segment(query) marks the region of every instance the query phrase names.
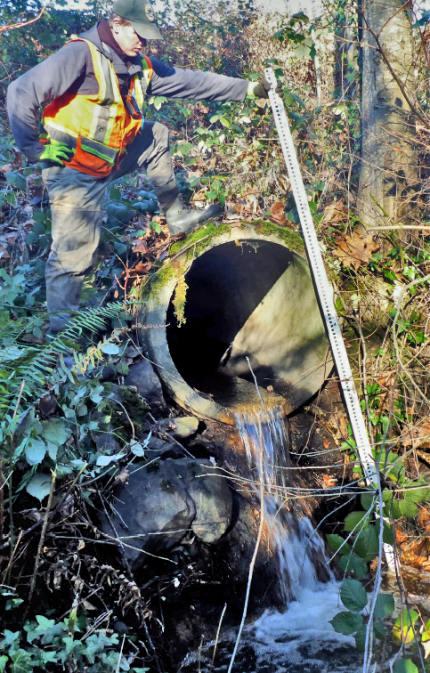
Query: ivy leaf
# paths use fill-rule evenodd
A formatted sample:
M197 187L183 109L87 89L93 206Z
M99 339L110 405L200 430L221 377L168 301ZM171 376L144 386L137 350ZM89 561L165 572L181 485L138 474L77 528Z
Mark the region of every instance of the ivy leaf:
M402 516L409 518L413 518L417 516L419 511L417 506L416 506L415 502L408 500L404 499L399 501L399 506Z
M8 656L4 655L3 654L0 658L0 673L4 673L6 665L7 664L9 660ZM147 670L149 670L148 668Z
M345 579L342 585L340 595L342 602L346 608L355 612L361 612L367 605L368 599L366 591L360 582L354 579Z
M133 442L130 446L131 452L138 457L144 457L145 453L144 448L141 444L137 442Z
M97 460L96 465L102 467L108 466L110 463L115 462L124 457L125 454L119 454L110 456L103 455L99 456Z
M327 542L330 548L335 552L339 552L339 554L344 555L349 554L351 550L350 545L340 536L336 534L327 534Z
M377 598L375 607L374 616L375 619L383 619L391 615L395 608L395 604L393 596L390 594L384 594L380 593Z
M26 458L29 465L36 465L40 464L43 460L45 456L47 449L46 445L44 441L40 439L30 439L26 447L25 452Z
M27 484L26 490L30 495L36 498L41 502L50 493L51 483L51 479L49 475L44 474L40 473L36 473L32 478L28 485Z
M111 343L107 343L101 347L102 352L106 354L113 355L117 355L120 351L119 347L115 344Z
M393 671L396 673L419 673L417 666L410 659L406 660L407 659L401 659L395 663Z
M363 528L369 525L369 518L367 512L358 511L349 513L345 520L344 526L344 530L348 532L359 531Z
M42 423L43 429L41 434L44 439L49 443L55 444L56 446L60 446L66 443L69 438L71 434L71 430L67 428L62 418L56 418L49 421L43 421Z
M351 612L340 612L330 621L335 631L344 635L351 635L357 631L363 624L363 617L359 614Z

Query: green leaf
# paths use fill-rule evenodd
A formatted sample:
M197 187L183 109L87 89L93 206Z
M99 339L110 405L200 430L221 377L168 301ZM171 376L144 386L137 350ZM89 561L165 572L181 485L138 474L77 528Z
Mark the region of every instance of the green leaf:
M366 591L360 582L354 579L345 579L342 585L340 595L342 602L346 608L355 612L361 612L367 605L368 599Z
M44 441L39 439L30 439L26 447L25 452L26 458L29 465L36 465L40 464L43 460L45 456L47 449L46 445Z
M374 616L375 619L383 619L391 615L395 608L395 604L393 596L390 594L384 594L380 593L377 598L375 607Z
M383 640L386 638L387 634L387 629L385 625L383 623L379 622L375 622L373 626L374 633L375 637L379 639L379 640Z
M327 534L327 542L329 546L334 552L338 552L342 555L349 554L350 552L350 545L340 536L336 534Z
M133 442L130 446L130 449L132 453L138 457L144 457L145 453L144 448L141 444L137 442Z
M225 117L221 117L220 119L220 123L225 127L227 128L231 128L231 124L230 123Z
M430 486L422 488L415 488L407 489L404 493L404 498L409 501L415 503L420 502L424 502L430 498Z
M112 187L110 191L110 198L114 200L119 201L121 200L121 194L120 190L116 187Z
M357 632L355 636L356 646L358 651L360 652L364 652L365 650L365 646L367 630L366 626L363 625Z
M99 456L96 462L97 466L103 467L107 466L113 462L115 462L119 460L124 457L124 454L117 454L115 455L109 456L105 455Z
M120 347L115 344L111 343L107 343L101 347L102 352L106 354L113 355L117 355L120 351Z
M400 511L402 515L408 518L413 518L417 516L419 511L414 501L406 500L399 500L399 505Z
M36 473L32 478L28 485L27 484L26 490L30 495L36 498L41 502L50 493L51 483L51 476L40 473Z
M396 621L393 628L393 635L397 641L401 641L407 644L413 640L419 628L414 628L414 625L419 618L419 614L415 610L404 609Z
M429 641L430 639L430 620L428 620L425 624L422 630L422 641L423 643Z
M377 529L373 523L361 531L357 537L353 547L355 552L362 558L369 561L379 554L379 542Z
M59 418L56 418L51 420L42 422L43 429L41 434L46 441L51 443L57 446L61 446L66 443L71 435L71 430L67 428L65 423L63 419Z
M363 624L363 617L359 614L351 612L340 612L330 621L335 631L344 635L351 635L357 631Z
M415 664L410 659L406 660L407 659L402 659L396 662L393 669L394 673L419 673L419 670Z
M358 511L349 513L345 520L344 526L344 530L348 532L356 531L356 532L369 525L369 518L366 512Z
M375 502L374 494L368 493L363 493L360 498L361 506L362 504L363 509L367 511L371 509L372 506L374 506Z
M352 553L351 555L347 556L342 556L339 563L341 570L345 572L349 572L354 571L357 578L362 579L366 577L368 573L367 563L356 555Z
M7 662L8 664L9 658L9 657L5 655L1 655L3 656L0 656L0 673L4 673ZM148 668L147 670L149 670Z

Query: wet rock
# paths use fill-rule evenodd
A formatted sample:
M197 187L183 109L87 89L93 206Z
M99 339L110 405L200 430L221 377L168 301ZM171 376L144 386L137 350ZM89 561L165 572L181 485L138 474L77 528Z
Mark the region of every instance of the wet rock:
M114 537L116 531L119 537L124 537L127 545L123 547L122 552L135 571L142 563L145 557L140 553L142 549L154 553L167 552L183 540L191 530L201 541L213 543L222 537L228 528L232 515L232 497L226 482L214 468L209 460L197 460L186 458L173 460L169 458L160 462L157 470L140 469L130 473L127 485L119 485L115 491L116 500L115 505L118 515L111 516L111 524L107 519L103 521L102 526L105 532Z
M226 532L230 524L232 513L232 496L225 479L214 469L210 461L206 461L210 466L207 470L208 477L194 479L190 483L189 490L196 509L196 515L192 525L192 530L200 540L206 543L214 543Z
M125 385L130 386L135 386L139 395L145 399L151 408L158 411L166 407L160 381L151 364L147 359L142 359L130 365L128 374L125 378Z
M195 434L197 431L199 424L199 420L193 416L188 417L166 418L161 420L159 423L159 427L160 431L167 432L177 439L185 439Z
M184 450L175 442L168 442L153 435L149 436L147 432L140 437L139 441L144 444L147 442L145 450L145 455L149 460L158 457L163 458L173 458L177 457L179 458L184 456Z

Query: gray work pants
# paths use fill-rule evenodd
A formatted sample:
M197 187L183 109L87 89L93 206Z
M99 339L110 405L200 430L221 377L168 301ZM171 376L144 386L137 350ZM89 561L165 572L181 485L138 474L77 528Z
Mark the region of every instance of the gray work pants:
M53 334L64 329L79 307L80 296L85 275L92 266L99 241L102 221L102 206L106 189L112 181L139 168L143 168L153 183L162 212L169 207L178 193L175 179L170 151L168 129L160 123L144 123L143 128L131 145L127 149L127 154L121 163L120 167L107 177L101 178L94 177L64 166L50 166L43 169L42 176L49 195L52 217L52 245L45 272L47 299L47 309L50 316L50 329Z

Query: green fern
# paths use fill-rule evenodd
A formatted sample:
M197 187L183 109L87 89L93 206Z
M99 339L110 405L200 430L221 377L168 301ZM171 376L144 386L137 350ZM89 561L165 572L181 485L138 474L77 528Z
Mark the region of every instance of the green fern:
M93 334L107 328L107 321L117 317L125 308L130 307L132 303L127 304L116 302L100 308L87 309L71 321L70 326L50 342L42 345L28 345L20 341L23 331L22 326L11 327L10 329L2 330L0 344L0 412L10 419L12 414L22 402L32 400L35 404L38 399L46 393L46 387L48 383L54 384L64 380L64 372L57 372L57 357L71 353L67 341L79 339L84 329ZM81 370L88 366L88 354L75 354L76 367ZM32 319L27 322L27 331ZM70 371L66 374L71 376Z

